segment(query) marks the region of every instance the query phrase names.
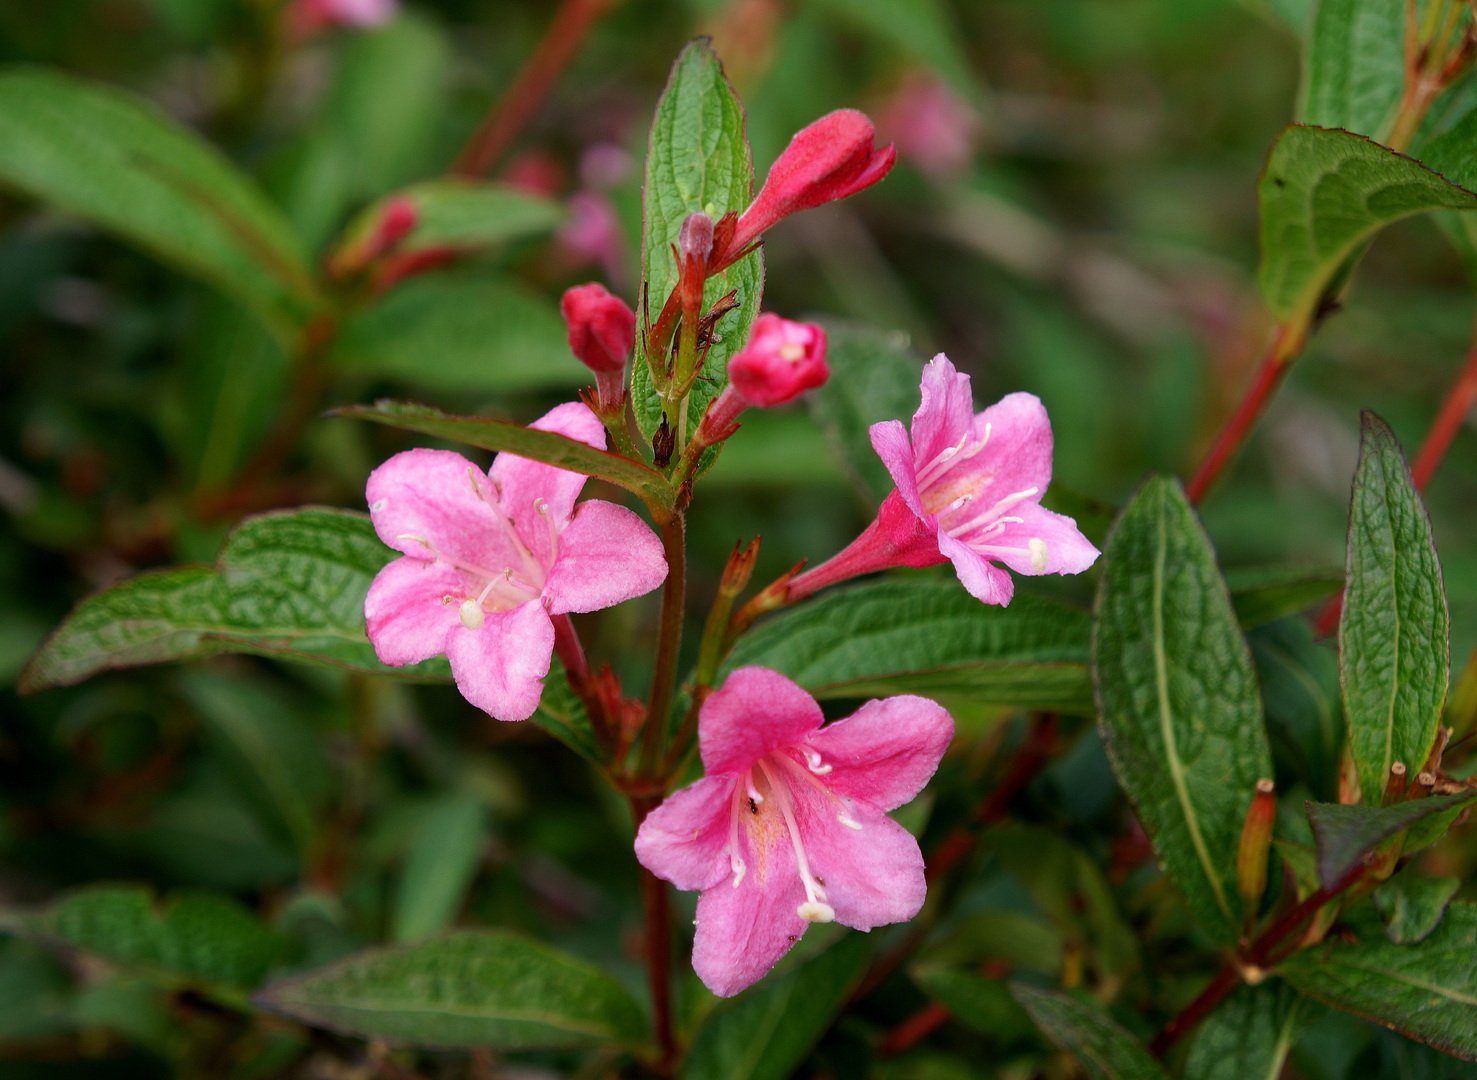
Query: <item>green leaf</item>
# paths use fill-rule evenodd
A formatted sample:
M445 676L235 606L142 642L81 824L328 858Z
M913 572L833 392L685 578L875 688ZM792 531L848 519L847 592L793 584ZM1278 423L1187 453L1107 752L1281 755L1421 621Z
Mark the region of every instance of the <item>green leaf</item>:
M1226 581L1237 617L1243 629L1248 631L1289 616L1303 612L1336 594L1344 583L1343 572L1337 569L1315 570L1293 566L1272 566L1233 570L1226 573Z
M428 810L416 834L414 845L400 870L391 935L395 942L407 942L423 938L448 928L461 906L479 865L486 842L487 816L483 800L474 794L455 792L438 797Z
M990 1037L995 1043L1009 1043L1031 1034L1036 1026L1013 996L1005 980L967 972L929 966L916 969L910 974L921 990L949 1011L955 1019L980 1033Z
M1452 904L1440 926L1419 945L1395 945L1376 930L1351 942L1332 942L1297 952L1279 966L1278 973L1305 995L1386 1026L1457 1057L1477 1061L1477 962L1477 904Z
M1385 923L1387 937L1395 944L1414 944L1424 940L1436 929L1461 887L1460 879L1453 877L1425 877L1408 868L1380 886L1373 894L1374 903Z
M649 311L638 311L642 319L630 390L638 425L649 440L662 419L662 404L638 348L647 331L646 315L655 318L677 282L677 268L671 251L687 215L701 210L716 220L728 211L742 212L752 199L753 171L745 130L745 113L706 37L689 43L676 60L653 119L646 162L642 269ZM686 403L685 432L694 432L708 403L726 386L728 360L747 338L749 328L759 309L763 283L763 258L758 250L707 281L704 296L705 306L734 290L739 307L720 321L702 372Z
M413 278L346 320L332 347L331 360L339 370L395 379L420 389L441 392L505 393L548 388L574 388L590 381L590 374L568 349L565 324L548 298L509 282L478 275L432 275Z
M1454 817L1461 809L1477 802L1477 791L1452 795L1434 796L1398 803L1385 807L1316 803L1308 803L1306 809L1315 836L1320 883L1326 888L1333 888L1361 863L1366 856L1395 834L1437 815L1450 813Z
M333 410L332 415L366 420L487 450L505 451L601 479L632 492L657 505L670 506L673 492L663 476L645 465L553 432L538 430L518 424L479 417L454 416L428 406L411 403L382 400L367 406L349 406Z
M547 233L560 223L564 213L557 203L501 183L445 178L414 184L381 199L358 214L344 231L337 249L351 251L373 240L389 203L408 203L416 211L415 224L396 249L396 255L447 248L459 251L475 251Z
M695 1035L682 1072L684 1080L784 1080L792 1075L837 1015L864 972L870 951L867 937L849 933L819 955L777 977L769 977L741 995L719 1005L707 1016Z
M604 763L605 755L600 746L583 703L570 686L561 664L555 659L552 664L538 708L531 721L587 760L598 765Z
M302 328L319 301L305 258L283 217L242 173L210 145L145 103L121 92L89 84L57 71L13 67L0 74L0 185L10 186L131 241L185 271L208 280L248 306L278 333L289 338Z
M1393 120L1405 87L1405 5L1402 0L1319 0L1307 41L1298 117L1303 122L1327 128L1339 128L1376 138L1384 136Z
M498 932L461 932L417 945L360 953L339 963L269 987L255 998L260 1006L318 1027L396 1044L453 1048L490 1047L508 1050L618 1044L634 1047L643 1041L646 1024L641 1008L617 982L588 964L533 941Z
M1031 1017L1036 1026L1057 1046L1073 1054L1091 1076L1099 1080L1168 1080L1168 1076L1138 1040L1126 1031L1098 1005L1079 998L1017 982L1010 985L1010 992Z
M438 661L398 669L381 666L364 633L363 602L373 577L395 555L377 539L366 515L319 507L267 514L244 521L225 541L215 568L185 567L138 575L81 602L31 660L18 682L23 693L77 683L105 670L206 657L228 651L320 662L340 667L412 678L447 678L445 663Z
M1318 1011L1283 983L1273 981L1254 986L1243 986L1216 1008L1197 1030L1184 1065L1183 1080L1277 1080L1294 1042L1312 1012Z
M26 918L24 925L29 931L127 968L194 983L219 984L229 987L252 987L259 983L284 952L285 940L232 900L206 893L179 893L163 905L156 904L150 891L144 887L102 886L71 893L42 914Z
M1365 801L1378 801L1395 762L1404 762L1412 777L1423 768L1436 740L1449 677L1449 613L1430 523L1393 432L1371 412L1363 413L1360 459L1354 480L1349 522L1346 593L1339 632L1341 671L1350 748Z
M922 367L907 347L906 337L853 323L826 321L828 363L839 375L805 396L807 405L834 450L843 470L852 478L863 495L878 502L894 489L892 478L870 444L869 426L880 421L910 418L918 407Z
M1257 280L1267 306L1283 325L1305 330L1315 318L1320 301L1347 263L1375 233L1392 222L1419 213L1440 209L1477 210L1477 195L1460 187L1416 161L1356 134L1296 124L1286 128L1272 149L1258 188L1261 224L1261 261Z
M1279 775L1293 775L1305 782L1316 799L1330 801L1336 798L1338 775L1344 742L1337 656L1331 643L1316 640L1309 620L1288 618L1258 628L1248 635L1265 708L1266 725Z
M980 89L975 79L973 65L961 46L967 39L953 20L947 6L939 0L909 0L906 4L891 0L808 0L809 4L824 11L828 17L849 23L870 34L888 48L899 50L941 77L962 100L972 102L980 98Z
M1028 594L1018 594L1006 609L981 605L952 580L892 580L845 588L772 618L742 638L726 668L755 664L779 669L819 698L858 697L903 693L968 695L974 703L994 703L1088 714L1092 710L1086 663L1088 624L1086 614Z
M1114 771L1133 804L1166 871L1204 927L1221 943L1235 941L1242 922L1235 867L1241 829L1257 780L1273 774L1250 651L1238 628L1209 540L1176 481L1159 478L1148 481L1121 516L1108 537L1097 599L1092 651L1100 723Z

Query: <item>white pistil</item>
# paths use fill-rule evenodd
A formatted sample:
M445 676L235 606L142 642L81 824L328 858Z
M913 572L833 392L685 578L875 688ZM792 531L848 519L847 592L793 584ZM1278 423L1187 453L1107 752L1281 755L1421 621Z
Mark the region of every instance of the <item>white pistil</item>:
M1045 573L1048 563L1048 550L1046 542L1038 537L1032 537L1028 543L1032 568L1038 574Z
M989 522L1010 522L1019 523L1023 520L1018 517L1002 517L1005 511L1022 501L1037 496L1040 490L1038 486L1032 486L1006 496L998 500L987 509L960 523L947 525L946 531L949 535L959 538L976 528ZM962 508L962 502L954 505ZM974 496L967 496L965 501Z
M816 775L825 775L831 772L833 767L829 764L823 764L821 755L816 751L810 748L804 748L803 752L810 772Z
M863 827L861 823L858 822L843 811L837 814L837 819L839 823L848 828L858 831L862 831Z
M788 789L785 783L770 770L763 759L756 763L768 780L770 789L775 798L789 834L807 900L795 909L798 916L810 922L832 922L835 917L835 910L827 903L824 888L815 878L810 868L801 838L798 824L795 819Z

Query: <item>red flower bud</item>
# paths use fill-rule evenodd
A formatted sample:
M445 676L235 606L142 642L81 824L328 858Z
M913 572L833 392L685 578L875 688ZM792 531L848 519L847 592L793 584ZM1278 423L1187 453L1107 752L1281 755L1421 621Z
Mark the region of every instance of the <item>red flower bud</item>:
M634 348L636 315L629 306L596 282L574 287L566 291L561 301L561 311L566 322L570 349L579 360L596 373L620 373Z
M829 375L826 359L826 334L818 325L790 321L772 314L762 314L756 320L749 340L743 349L731 359L728 370L731 384L742 399L751 406L772 407L789 402L806 390L822 385Z
M892 167L896 154L892 145L876 149L874 125L861 111L845 109L831 112L799 131L774 163L759 194L738 221L736 230L725 251L725 256L736 255L776 222L792 213L850 196L882 179Z

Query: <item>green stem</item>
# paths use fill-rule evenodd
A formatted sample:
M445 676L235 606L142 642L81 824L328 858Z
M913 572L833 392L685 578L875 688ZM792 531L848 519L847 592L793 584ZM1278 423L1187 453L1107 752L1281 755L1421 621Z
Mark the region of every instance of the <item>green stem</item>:
M662 525L661 536L668 569L663 595L658 634L656 659L642 740L639 773L649 777L658 764L663 750L670 711L675 689L685 606L686 580L685 513L677 512Z

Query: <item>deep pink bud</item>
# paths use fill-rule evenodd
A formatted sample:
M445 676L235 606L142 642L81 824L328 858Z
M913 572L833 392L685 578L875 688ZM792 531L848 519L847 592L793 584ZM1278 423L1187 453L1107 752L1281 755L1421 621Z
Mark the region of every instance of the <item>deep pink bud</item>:
M714 238L714 223L706 213L696 212L689 215L684 221L679 232L678 247L680 256L695 258L705 265L712 251Z
M391 251L404 241L417 225L419 216L415 203L407 197L397 196L388 199L382 210L374 243L376 254L382 254Z
M756 319L749 342L729 363L729 378L736 391L750 406L772 407L789 402L806 390L823 385L829 374L826 358L826 334L819 325L790 321L766 312Z
M561 311L567 324L569 345L575 356L595 373L617 373L623 371L627 360L633 350L635 337L635 314L629 306L597 282L574 287L566 291L561 301Z
M831 112L799 131L774 163L758 196L738 220L737 229L724 255L737 254L779 220L792 213L850 196L882 179L892 167L896 155L892 145L876 149L873 123L860 111L844 109Z

